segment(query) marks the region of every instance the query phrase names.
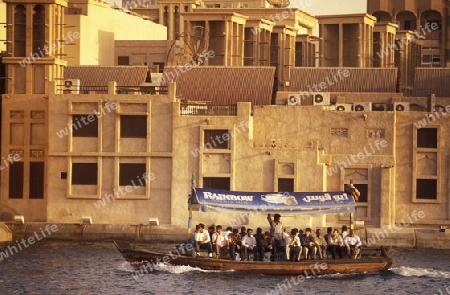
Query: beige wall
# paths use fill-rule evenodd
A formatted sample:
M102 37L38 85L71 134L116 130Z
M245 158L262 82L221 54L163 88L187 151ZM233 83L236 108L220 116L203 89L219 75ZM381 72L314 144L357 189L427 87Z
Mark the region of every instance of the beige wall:
M52 222L75 223L80 222L82 216L91 216L94 223L147 223L149 217L158 217L161 223L166 224L170 223L171 165L171 99L166 95L151 96L145 95L118 95L114 96L102 95L52 95L49 100L49 115L52 119L49 125L49 165L48 194L48 210L47 221ZM84 138L68 136L60 137L56 133L70 124L72 114L94 114L93 110L103 113L99 120L99 136L95 138ZM119 186L119 163L137 163L146 164L146 171L149 180L146 186L141 186L126 192L125 187ZM133 115L142 115L147 114L148 138L120 138L120 114ZM98 163L98 185L71 185L71 166L73 162L81 162ZM114 200L106 197L116 191L121 199ZM93 204L102 199L106 201L105 205ZM61 172L67 172L67 179L61 179ZM112 102L118 106L107 109L106 105L112 106ZM154 100L149 98L159 98Z
M252 111L250 103L239 103L236 115L221 116L209 115L180 115L180 102L174 102L173 84L168 95L50 95L48 102L48 149L46 153L46 191L44 200L8 200L7 173L2 173L2 220L20 214L30 221L44 220L57 223L80 223L82 216L91 216L95 224L146 224L149 217L158 217L161 223L183 228L188 220L187 199L190 192L191 178L194 172L198 187L203 187L203 177L230 177L231 190L256 191L278 191L277 178L293 178L295 191L339 191L349 179L368 186L367 203L359 202L355 220L362 221L368 227L393 226L395 222L407 221L413 211L424 211L426 218L416 221L415 226L435 226L448 223L450 210L449 195L448 151L450 122L445 115L425 127L439 126L438 158L436 162L439 184L438 199L434 201L415 200L413 185L421 160L414 145L415 123L424 118L427 112L342 112L328 111L318 106L254 106ZM73 113L88 114L113 101L121 107L109 112L104 111L99 123L99 138L74 138L70 136L59 138L56 132L67 126ZM104 197L118 190L118 164L123 162L146 163L147 171L155 176L148 186L114 200ZM193 223L230 225L229 223L267 227L265 214L254 214L248 219L241 214L201 213L194 211ZM313 226L338 226L348 223L348 215L298 215L290 214L283 217L284 225L300 227ZM148 139L120 139L120 114L148 114ZM98 186L78 186L70 184L71 162L99 162ZM205 142L204 131L209 129L232 130L230 149L210 149L195 153ZM19 99L14 103L4 103L3 117L5 126L18 118L7 118L23 101ZM27 101L25 112L36 109L46 110L44 99L36 97L33 101ZM3 153L13 147L4 143L14 144L8 136L12 133L6 128L3 134ZM450 104L450 99L440 99L435 103L446 106ZM28 148L35 147L26 142L24 156L30 160ZM425 98L418 98L413 102L423 104ZM61 172L67 172L67 179L61 179ZM30 131L23 132L25 142Z
M66 60L70 66L77 65L94 65L111 66L115 64L114 55L114 44L115 40L165 40L167 35L166 27L133 15L128 14L111 8L105 4L100 4L96 2L90 2L88 6L88 15L78 15L66 14L65 19L67 24L66 31L66 37L68 31L79 32L79 39L74 39L74 45L65 45Z

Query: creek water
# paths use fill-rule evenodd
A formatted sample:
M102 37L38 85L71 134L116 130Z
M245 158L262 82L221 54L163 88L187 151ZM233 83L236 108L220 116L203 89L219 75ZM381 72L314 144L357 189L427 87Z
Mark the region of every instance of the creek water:
M372 274L312 276L300 281L282 277L248 274L231 271L205 271L185 266L174 266L159 264L154 271L141 275L126 261L110 242L84 242L50 241L43 240L27 247L8 257L3 256L0 262L0 295L19 294L168 294L224 294L228 295L239 294L320 294L324 295L343 294L427 294L450 295L450 250L410 249L394 249L390 252L394 259L393 267L386 273ZM171 245L159 244L152 247L167 251ZM0 250L7 251L7 247L1 246Z

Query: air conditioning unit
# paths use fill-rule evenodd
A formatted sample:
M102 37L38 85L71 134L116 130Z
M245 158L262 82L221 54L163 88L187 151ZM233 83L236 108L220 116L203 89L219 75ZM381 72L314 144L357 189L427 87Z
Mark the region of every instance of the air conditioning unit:
M330 93L314 93L313 96L313 104L314 106L318 105L322 106L326 105L330 105Z
M337 103L335 106L336 106L336 111L344 111L348 112L352 110L352 104Z
M410 103L408 102L394 102L393 106L393 110L396 111L409 111L410 109Z
M371 111L372 109L372 103L370 102L357 102L353 103L353 110L356 111Z
M287 105L293 106L296 105L300 105L301 103L301 95L299 94L288 94L287 103Z
M387 111L388 109L388 108L387 104L381 103L373 103L372 106L372 111Z
M80 92L80 79L66 79L65 81L64 79L64 84L63 93L68 94L79 94Z

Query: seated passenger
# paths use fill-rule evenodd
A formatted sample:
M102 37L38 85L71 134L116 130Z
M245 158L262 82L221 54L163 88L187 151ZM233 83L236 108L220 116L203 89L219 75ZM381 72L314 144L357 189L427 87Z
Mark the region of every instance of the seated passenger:
M212 258L212 247L210 239L210 236L208 232L204 230L204 224L200 223L199 225L199 229L195 237L196 245L197 256L199 256L200 249L207 249L208 251L208 256Z
M291 233L289 237L289 240L286 246L286 261L293 261L291 262L299 261L301 253L301 244L300 240L298 236L298 229L295 228L291 230Z
M334 229L333 234L329 239L328 242L328 250L331 252L333 260L334 259L336 259L336 254L338 254L339 258L343 258L343 254L342 250L344 245L343 240L340 234L338 229Z
M321 230L317 228L316 233L315 239L316 251L317 255L318 253L318 258L321 259L325 259L327 255L326 256L327 243L325 239L321 234Z
M345 238L348 234L347 230L348 230L347 226L345 225L342 226L341 235L344 240Z
M328 245L328 241L329 239L333 234L332 235L333 230L332 227L327 227L327 232L324 236L324 238Z
M242 231L240 233L241 237L241 241L243 237L247 234L246 227L244 226L242 226L240 230Z
M257 242L258 246L258 253L260 253L259 260L262 261L264 260L264 254L267 252L272 252L273 254L274 248L270 238L270 233L267 231L263 234L262 238L258 244L258 240Z
M230 259L233 260L240 260L241 242L241 236L239 233L238 229L233 229L233 233L231 234L229 238L230 256L231 256Z
M242 238L242 242L241 253L242 260L247 261L249 260L249 255L253 253L253 257L256 257L256 252L257 246L255 237L253 235L253 230L249 228L248 230L247 228L247 234Z
M308 255L311 259L314 259L316 253L315 240L313 236L311 236L311 230L310 228L306 228L305 231L305 233L301 240L302 250L302 251L304 254L305 259L308 259Z
M351 258L355 259L359 257L360 249L361 245L361 241L359 236L357 236L354 229L351 229L349 234L344 238L344 244L346 248L348 257Z
M222 233L222 226L218 225L217 224L215 233L212 235L213 247L215 251L216 257L218 259L219 259L227 254L228 254L229 250L228 239Z

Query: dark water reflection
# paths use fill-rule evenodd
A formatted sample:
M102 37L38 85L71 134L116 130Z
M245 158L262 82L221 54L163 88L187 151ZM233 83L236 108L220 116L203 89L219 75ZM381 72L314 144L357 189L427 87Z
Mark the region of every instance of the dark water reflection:
M381 274L351 275L330 275L318 277L311 277L300 283L285 278L246 274L235 272L224 272L204 271L182 266L158 266L156 271L138 277L134 269L126 262L111 243L86 243L42 241L24 249L0 262L0 295L19 294L222 294L230 295L237 294L365 294L450 294L450 250L431 250L417 249L397 250L393 255L395 261L391 271ZM159 248L167 248L167 245L159 245Z

